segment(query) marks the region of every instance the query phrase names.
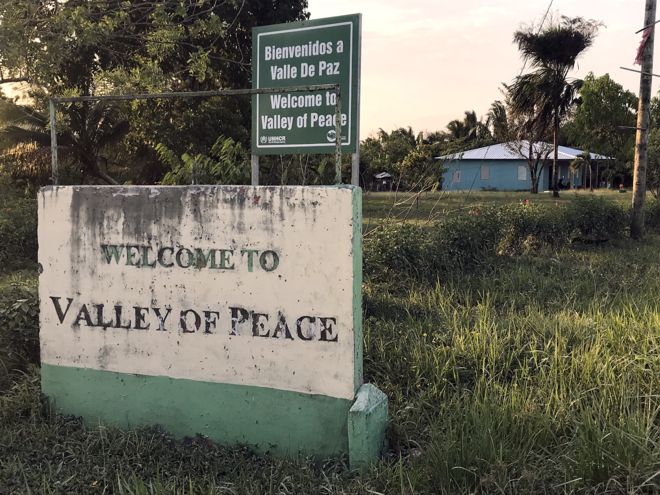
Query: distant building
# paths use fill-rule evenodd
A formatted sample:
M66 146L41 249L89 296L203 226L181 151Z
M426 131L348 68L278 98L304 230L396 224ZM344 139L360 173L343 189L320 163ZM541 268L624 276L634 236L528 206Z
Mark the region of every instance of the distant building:
M382 172L374 175L374 191L391 191L393 184L393 176L386 172Z
M442 159L444 168L442 189L451 190L531 190L531 180L526 157L529 151L529 142L524 141L517 143L512 142L498 144L475 149L456 154L437 157L438 161ZM570 163L584 151L564 146L558 146L558 177L563 188L576 188L589 187L589 174L588 167L582 167L571 171ZM553 147L551 143L538 142L533 144L533 151L547 157L546 164L541 172L538 190L542 191L550 189L552 183L551 178L552 171ZM592 164L592 179L595 188L599 183L599 173L602 168L602 162L613 159L606 156L590 152Z

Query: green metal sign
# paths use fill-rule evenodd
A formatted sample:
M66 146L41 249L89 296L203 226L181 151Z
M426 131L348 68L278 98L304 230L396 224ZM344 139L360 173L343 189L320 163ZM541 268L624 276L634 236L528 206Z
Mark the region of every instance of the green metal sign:
M252 79L254 89L296 87L323 84L339 84L341 95L341 130L342 152L355 154L358 144L361 14L343 16L253 28ZM270 94L257 94L252 97L252 153L260 155L310 153L334 153L336 146L336 93L332 90Z

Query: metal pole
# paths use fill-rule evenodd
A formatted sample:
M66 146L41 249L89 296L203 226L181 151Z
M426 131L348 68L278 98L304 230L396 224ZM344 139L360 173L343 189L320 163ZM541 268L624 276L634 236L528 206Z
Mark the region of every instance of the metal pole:
M305 92L331 90L336 94L335 114L336 150L335 156L336 178L336 183L341 184L341 101L340 86L336 84L318 84L314 85L274 88L240 89L226 89L206 91L186 92L168 92L149 94L135 94L65 97L52 97L50 101L51 135L53 179L54 184L58 184L57 163L57 147L55 131L55 103L69 103L89 101L117 101L204 97L284 93L291 92ZM252 156L251 161L252 175L251 184L258 185L259 180L259 156ZM196 184L195 170L192 169L192 181Z
M359 175L359 162L360 158L359 147L359 139L357 145L357 152L352 155L351 184L355 186L360 186Z
M254 153L251 157L251 186L259 186L259 155L254 155Z
M336 90L337 84L319 84L317 85L299 86L276 88L242 89L227 89L204 91L182 92L168 92L148 94L140 94L110 95L66 97L54 97L51 99L57 103L66 103L88 101L116 101L139 100L181 98L224 96L249 95L260 94L272 94L292 92L305 92L329 90Z
M653 56L656 4L656 0L646 0L644 24L650 31L643 49L638 110L637 119L636 144L635 148L632 207L630 230L630 234L633 239L640 239L644 233L644 202L646 191L648 132L650 117L650 101L652 86Z
M58 154L57 145L56 122L56 113L55 102L52 97L49 102L50 125L51 141L51 156L52 162L51 166L52 170L52 177L53 185L59 185Z
M335 183L340 185L342 181L341 166L341 94L340 87L338 84L335 88L336 99L335 112L335 126L336 140L335 163Z

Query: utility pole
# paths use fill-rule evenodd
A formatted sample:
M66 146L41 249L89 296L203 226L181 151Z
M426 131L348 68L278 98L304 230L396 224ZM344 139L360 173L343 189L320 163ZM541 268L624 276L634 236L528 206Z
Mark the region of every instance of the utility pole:
M648 162L647 149L650 120L650 104L652 80L655 20L656 10L656 0L646 0L644 27L649 30L643 49L641 64L639 102L638 106L633 185L632 210L630 229L632 238L639 239L644 235L644 213L643 209L646 190L647 162Z

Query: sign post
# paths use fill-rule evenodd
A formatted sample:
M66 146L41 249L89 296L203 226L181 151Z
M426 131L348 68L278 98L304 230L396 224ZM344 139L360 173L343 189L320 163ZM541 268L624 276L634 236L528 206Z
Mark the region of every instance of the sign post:
M341 133L341 152L356 155L359 150L359 115L361 15L352 15L253 28L252 89L281 88L311 84L338 84L340 88L341 106L340 111L336 112L336 93L328 90L305 93L268 95L254 95L252 101L253 114L252 131L252 154L257 155L311 153L336 153L336 134ZM354 186L357 173L353 169L352 180ZM352 166L357 166L354 158Z

